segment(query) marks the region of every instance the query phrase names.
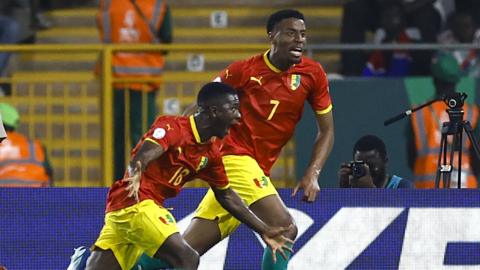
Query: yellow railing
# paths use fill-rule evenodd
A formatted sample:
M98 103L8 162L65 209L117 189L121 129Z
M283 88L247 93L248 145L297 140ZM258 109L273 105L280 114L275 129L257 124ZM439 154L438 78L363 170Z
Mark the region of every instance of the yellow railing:
M171 45L113 45L89 44L87 45L24 45L0 46L0 52L39 54L44 53L67 54L96 53L100 59L102 75L100 80L94 76L93 72L85 74L54 72L47 70L39 70L38 74L30 72L26 75L21 70L15 70L12 77L0 79L0 83L7 82L12 84L12 96L0 98L19 107L21 115L21 130L33 138L39 138L45 145L54 169L54 186L109 186L113 180L113 137L117 131L113 130L113 93L112 87L114 83L129 82L149 83L161 80L161 89L157 97L157 107L162 110L164 101L170 98L177 98L183 107L195 100L195 96L201 85L211 80L220 70L205 72L166 72L162 79L113 78L111 65L112 53L120 51L167 51L171 53L206 53L210 54L243 53L257 54L268 48L263 45L244 45L232 44L210 45L181 44ZM279 179L277 186L291 185L294 181L294 146L292 141L286 147L280 159L272 171L273 179Z

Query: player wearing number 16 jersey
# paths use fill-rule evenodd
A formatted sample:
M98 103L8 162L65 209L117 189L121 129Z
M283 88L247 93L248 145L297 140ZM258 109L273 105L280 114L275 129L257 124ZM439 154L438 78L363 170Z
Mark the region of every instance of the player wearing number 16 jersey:
M295 10L281 10L271 15L267 23L267 31L271 49L264 53L245 60L235 62L226 68L215 81L220 81L230 85L238 91L242 119L239 125L234 126L226 138L222 151L224 167L231 186L247 204L251 210L269 224L277 226L288 226L295 223L269 179L270 170L282 148L292 136L296 125L302 116L305 101L307 101L316 113L318 131L311 159L304 176L295 188L293 196L300 188L304 189L304 200L314 201L319 190L318 176L332 148L334 135L332 109L326 74L319 63L302 56L302 52L306 42L306 28L303 14ZM197 209L196 217L184 233L184 237L191 246L202 255L210 248L235 230L240 223L221 207L210 190L204 198ZM275 265L270 257L271 250L267 248L264 253L262 269L286 269L288 260L279 259ZM285 236L293 240L297 233L296 227L292 226Z
M261 235L268 245L283 254L284 243L290 241L281 235L289 228L277 228L269 227L253 214L230 187L223 166L220 154L221 141L215 137L223 138L231 126L237 123L240 118L238 97L234 90L226 84L213 82L206 85L200 90L197 101L199 112L189 117L162 116L157 119L132 152L129 167L122 180L115 182L109 190L106 209L105 224L94 246L93 252L87 263L87 269L131 269L142 253L168 262L172 267L182 269L196 269L199 261L198 253L188 246L178 232L173 215L166 209L162 207L164 200L176 196L183 185L194 178L201 178L209 183L221 205L227 209Z

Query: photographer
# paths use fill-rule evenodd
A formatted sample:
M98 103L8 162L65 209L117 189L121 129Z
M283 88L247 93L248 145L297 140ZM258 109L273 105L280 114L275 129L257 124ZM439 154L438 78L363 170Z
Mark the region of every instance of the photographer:
M395 175L390 176L387 172L387 167L388 159L384 142L379 137L372 135L365 135L356 142L353 149L353 160L349 163L342 163L342 164L338 172L339 184L341 188L397 188L413 188L412 182L408 180Z

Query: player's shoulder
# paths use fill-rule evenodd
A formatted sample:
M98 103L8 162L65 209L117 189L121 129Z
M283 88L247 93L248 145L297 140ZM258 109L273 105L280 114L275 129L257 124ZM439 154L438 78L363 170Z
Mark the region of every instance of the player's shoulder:
M315 73L320 72L325 73L323 66L319 62L312 59L304 56L303 58L302 56L302 61L298 64L296 66L297 69L306 70L310 72Z
M189 117L185 116L167 115L161 115L163 116L158 116L154 122L153 126L165 126L170 129L177 128L181 128L186 125L189 121Z
M256 55L248 58L243 59L232 62L223 72L222 77L223 75L222 81L233 83L237 87L241 86L244 82L248 80L252 74L258 74L258 69L262 60L261 55Z
M328 81L326 72L325 71L320 63L312 59L307 57L303 57L301 62L300 63L295 65L294 70L291 72L298 74L300 74L307 77L310 77L313 81L322 82Z
M243 59L234 61L230 66L231 67L246 69L253 66L257 65L263 61L262 55L261 54L257 54Z

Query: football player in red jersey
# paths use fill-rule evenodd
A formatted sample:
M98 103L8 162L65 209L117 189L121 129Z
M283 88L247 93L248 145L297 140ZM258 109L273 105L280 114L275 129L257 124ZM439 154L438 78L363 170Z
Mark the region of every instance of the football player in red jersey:
M105 219L105 223L94 245L93 251L87 263L87 269L131 269L144 251L148 256L157 258L167 262L174 268L187 269L196 269L199 262L199 254L188 245L179 233L173 216L167 209L162 207L164 200L176 196L185 183L199 177L208 182L220 204L243 222L259 233L268 245L285 256L285 251L291 249L285 244L292 241L281 235L290 228L272 227L267 225L251 212L229 185L220 154L221 139L227 134L230 127L240 120L239 101L236 91L228 85L216 82L205 84L200 91L197 98L198 112L190 117L170 116L162 116L158 118L132 151L130 163L123 179L114 183L108 193Z
M314 201L319 191L318 176L333 146L334 130L331 99L329 93L328 81L325 72L319 63L302 55L306 40L306 28L303 14L295 10L288 9L279 11L271 15L267 23L267 31L271 46L267 52L233 63L225 69L215 81L220 81L230 85L238 91L242 119L238 125L233 126L225 140L222 155L223 164L231 186L247 204L255 214L271 226L288 226L295 223L269 179L270 169L278 157L282 148L292 136L296 125L302 116L305 101L307 101L316 113L316 119L318 130L312 156L306 172L293 191L292 196L300 189L304 190L303 199L310 202ZM215 198L213 190L209 190L197 209L196 215L184 235L185 240L196 250L202 254L233 232L241 222L222 208ZM261 269L287 269L288 260L278 256L276 264L272 258L271 249L266 247ZM292 226L284 235L292 240L296 238L297 230L296 226Z

